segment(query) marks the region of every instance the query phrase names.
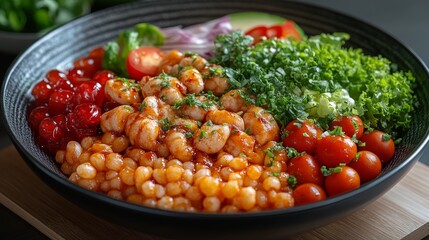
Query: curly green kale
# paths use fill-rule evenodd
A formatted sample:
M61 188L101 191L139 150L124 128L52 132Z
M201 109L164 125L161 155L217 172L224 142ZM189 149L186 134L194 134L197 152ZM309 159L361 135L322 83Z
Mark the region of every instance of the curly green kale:
M325 126L337 115L356 114L361 117L367 126L393 133L399 129L409 127L411 119L410 113L413 109L413 87L415 80L411 72L395 71L394 65L387 59L380 56L370 56L363 53L361 49L345 48L344 43L349 39L349 35L343 33L325 34L310 37L300 42L296 41L269 39L252 46L252 37L244 36L240 31L225 35L219 35L215 41L216 49L216 55L211 61L226 67L225 73L229 79L231 88L245 88L252 94L256 96L256 105L267 106L269 111L273 113L276 119L283 125L296 118L310 118L315 119Z

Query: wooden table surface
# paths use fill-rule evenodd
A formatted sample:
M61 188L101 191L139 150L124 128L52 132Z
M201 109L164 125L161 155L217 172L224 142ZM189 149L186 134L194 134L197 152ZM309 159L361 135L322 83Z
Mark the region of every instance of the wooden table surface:
M0 151L0 203L13 211L51 239L160 239L113 224L81 209L51 189L34 174L21 158L13 146ZM421 163L416 163L409 173L396 185L380 198L366 207L341 220L299 235L295 239L421 239L429 235L429 167Z

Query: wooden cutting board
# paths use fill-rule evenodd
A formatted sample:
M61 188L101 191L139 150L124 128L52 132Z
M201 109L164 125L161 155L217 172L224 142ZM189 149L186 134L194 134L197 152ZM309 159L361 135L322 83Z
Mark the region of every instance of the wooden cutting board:
M52 239L147 239L161 239L133 231L106 221L80 208L52 190L33 173L21 158L14 147L8 147L0 152L0 203L7 207L47 236ZM296 239L421 239L429 235L429 167L419 162L412 169L402 180L383 196L365 208L341 220L297 236Z

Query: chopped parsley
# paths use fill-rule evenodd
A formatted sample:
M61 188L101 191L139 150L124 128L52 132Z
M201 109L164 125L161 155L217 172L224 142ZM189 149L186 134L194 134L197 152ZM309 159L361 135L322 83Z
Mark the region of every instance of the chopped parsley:
M296 157L300 154L298 152L295 148L287 147L286 148L287 155L289 159Z
M189 139L189 138L193 137L193 133L188 131L186 132L185 133L185 137Z
M321 169L321 173L322 171L323 176L325 176L325 177L330 175L334 173L338 173L342 171L342 170L341 166L336 167L332 168L327 168L326 166L322 166Z
M180 109L184 104L188 106L194 106L201 107L205 110L207 110L212 106L216 104L215 98L217 101L217 97L216 97L210 92L211 93L201 94L201 96L205 97L205 98L204 102L197 98L197 97L194 93L190 94L188 94L181 100L177 102L173 105L173 109Z
M288 186L289 186L293 188L296 186L297 182L297 178L294 176L290 175L287 179Z
M158 121L161 126L161 128L163 131L167 131L170 130L173 125L173 124L168 118L164 118L164 119Z
M207 137L207 132L203 129L201 129L200 134L200 140Z
M411 72L398 70L396 66L387 59L380 56L372 56L364 54L362 50L345 47L345 43L350 37L344 33L323 34L310 37L299 42L287 40L268 39L252 45L252 38L238 31L230 34L219 34L215 40L216 52L215 56L211 61L224 67L224 71L232 89L240 89L245 88L255 99L255 104L259 106L265 106L274 116L280 125L284 126L293 119L302 118L315 119L324 126L338 115L344 115L352 113L361 117L363 121L372 127L392 134L400 129L409 127L411 120L411 112L414 108L414 101L413 90L415 79Z
M329 131L329 134L333 136L343 136L346 134L342 131L342 127L337 126L336 125L332 131Z
M140 86L135 80L126 78L117 78L114 80L120 81L122 82L125 87L126 88L122 88L121 91L133 90L140 91Z
M388 134L382 134L382 139L383 141L387 141L391 140L391 136Z
M248 135L252 134L251 133L251 129L250 128L246 128L244 132Z
M144 108L148 107L147 106L146 102L142 102L140 106L139 105L138 109L140 113Z

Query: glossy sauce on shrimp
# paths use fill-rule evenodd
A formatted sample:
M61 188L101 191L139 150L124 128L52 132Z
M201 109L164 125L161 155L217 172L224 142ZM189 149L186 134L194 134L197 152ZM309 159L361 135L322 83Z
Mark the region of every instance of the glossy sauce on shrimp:
M84 138L81 142L69 142L66 149L58 151L56 159L70 180L84 187L97 191L103 192L112 197L148 206L183 211L229 212L252 211L293 206L292 190L285 180L288 176L282 164L266 164L267 150L275 147L280 135L280 130L272 115L262 108L247 103L242 97L240 90L229 90L228 78L223 74L222 66L208 64L207 60L197 55L184 54L177 51L172 51L164 55L159 67L159 76L147 77L135 82L122 79L112 79L107 81L105 87L106 98L118 105L102 114L100 122L102 135Z

